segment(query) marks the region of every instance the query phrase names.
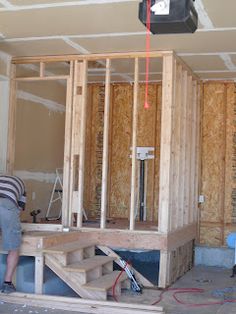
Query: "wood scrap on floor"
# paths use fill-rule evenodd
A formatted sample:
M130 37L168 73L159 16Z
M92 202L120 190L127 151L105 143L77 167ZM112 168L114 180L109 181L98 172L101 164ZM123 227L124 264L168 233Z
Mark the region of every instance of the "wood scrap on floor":
M27 294L23 293L16 293L18 292L8 295L4 294L0 294L0 300L6 302L17 304L23 304L33 306L43 307L47 306L56 309L66 310L72 312L80 311L84 313L105 314L142 314L147 313L165 314L165 313L162 307L142 304L138 304L120 303L113 302L88 300L73 298L63 297L59 297L48 295Z

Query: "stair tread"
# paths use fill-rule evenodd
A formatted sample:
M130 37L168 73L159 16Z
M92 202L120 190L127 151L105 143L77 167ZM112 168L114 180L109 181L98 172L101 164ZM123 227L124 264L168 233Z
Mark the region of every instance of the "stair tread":
M87 289L96 290L105 291L111 288L114 284L116 280L120 273L120 271L113 271L112 273L105 275L95 280L89 282L82 286L83 288ZM124 272L123 272L120 277L118 281L119 282L121 282L127 279L127 274Z
M99 266L101 266L107 263L115 260L115 258L114 257L104 256L100 256L98 255L93 257L85 259L79 262L71 264L64 266L64 269L68 271L75 272L83 272L91 270Z
M43 252L46 253L56 253L60 254L72 252L77 250L93 246L95 246L95 244L90 241L78 241L80 240L72 242L71 242L54 246L43 249Z

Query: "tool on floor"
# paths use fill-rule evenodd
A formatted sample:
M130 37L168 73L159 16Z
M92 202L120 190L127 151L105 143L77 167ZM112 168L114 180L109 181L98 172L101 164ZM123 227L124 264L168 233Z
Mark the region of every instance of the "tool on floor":
M33 223L37 223L37 215L42 211L39 209L35 210L34 210L30 212L30 214L33 218Z
M132 269L128 264L127 262L122 259L120 259L120 264L122 268L123 268L131 282L131 289L135 292L137 292L142 293L142 289L141 285L139 285L135 277L134 273Z

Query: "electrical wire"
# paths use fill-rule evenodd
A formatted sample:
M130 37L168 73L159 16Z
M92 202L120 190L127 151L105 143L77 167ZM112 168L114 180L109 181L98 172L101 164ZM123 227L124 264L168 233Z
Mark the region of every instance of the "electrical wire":
M116 279L115 282L112 287L112 296L115 301L118 302L118 300L115 294L115 288L119 280L119 279L124 271L125 271L126 266L130 263L127 261L124 267L122 267L122 269Z
M184 305L190 307L201 307L205 306L222 305L226 303L236 303L236 299L228 299L221 301L210 302L202 303L190 303L183 301L176 296L180 294L197 293L204 293L205 291L204 289L200 288L169 288L162 290L157 300L150 305L156 305L162 301L163 297L163 295L167 292L173 292L172 296L177 303L181 305ZM126 266L132 264L129 262L127 260L125 265L121 270L115 281L115 282L112 287L112 296L115 301L118 302L118 300L115 294L115 288L122 274L125 270Z
M185 302L181 300L177 297L178 294L195 293L204 293L205 291L204 289L200 288L170 288L163 290L159 296L158 300L151 304L154 305L155 305L161 302L163 297L164 293L171 291L174 292L172 296L173 296L174 300L179 304L191 307L198 307L216 305L222 305L226 303L236 303L236 299L211 302L201 303L191 303Z

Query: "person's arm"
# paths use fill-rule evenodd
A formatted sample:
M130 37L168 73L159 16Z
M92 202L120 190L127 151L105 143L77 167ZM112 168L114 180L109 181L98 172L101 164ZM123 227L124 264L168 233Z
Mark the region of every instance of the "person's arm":
M18 202L19 207L23 210L25 209L26 199L26 192L24 192L22 196L20 198Z

